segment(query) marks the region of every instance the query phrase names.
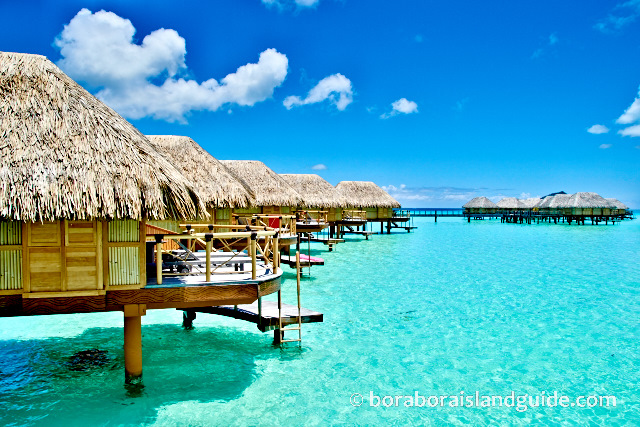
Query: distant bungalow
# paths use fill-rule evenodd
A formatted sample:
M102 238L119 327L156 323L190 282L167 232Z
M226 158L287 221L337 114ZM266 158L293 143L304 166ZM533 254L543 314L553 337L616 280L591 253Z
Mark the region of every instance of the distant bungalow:
M341 219L343 209L346 205L346 201L338 191L332 185L317 174L279 174L300 196L302 200L300 207L304 212L304 216L297 225L297 231L318 232L330 225Z
M528 223L537 222L575 222L584 224L585 219L590 219L592 223L597 224L601 222L617 221L631 217L628 207L615 199L605 199L596 193L590 192L581 192L573 194L567 194L563 192L551 194L540 199L536 198L530 198L522 200L512 197L504 198L495 204L485 197L476 197L464 205L464 214L468 219L500 216L502 222Z
M242 181L254 196L250 206L243 208L233 208L231 213L236 224L255 224L270 227L278 230L280 234L280 248L287 248L297 242L295 214L296 209L302 202L301 196L280 176L260 161L236 160L221 160L221 162L237 180Z
M367 181L342 181L336 185L336 188L342 195L346 199L348 207L352 208L356 210L364 211L365 215L365 219L369 222L380 222L381 226L381 234L383 231L384 223L387 223L387 233L391 228L391 223L395 221L400 222L406 222L409 218L394 218L394 214L393 209L402 207L399 203L385 191L373 182Z

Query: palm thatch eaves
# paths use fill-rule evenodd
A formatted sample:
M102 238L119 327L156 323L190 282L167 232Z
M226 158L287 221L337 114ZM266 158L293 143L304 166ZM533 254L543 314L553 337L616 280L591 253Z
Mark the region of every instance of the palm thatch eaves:
M348 206L358 208L399 208L402 206L397 201L384 190L373 182L367 181L343 181L337 184L336 188L345 199Z
M218 160L211 155L192 139L185 136L163 135L146 135L149 139L164 156L171 163L188 179L192 182L198 194L208 208L244 208L250 206L254 203L254 197L244 182L235 178L227 168Z
M498 206L490 200L488 198L481 196L483 197L476 197L470 200L470 201L463 205L463 208L498 208Z
M346 207L346 200L338 190L317 174L279 174L302 198L302 204L306 207L331 208L341 208Z
M186 218L198 215L200 209L204 208L190 183L158 153L152 144L131 124L84 89L43 56L26 54L0 52L0 154L2 161L0 168L0 217L24 221L38 221L63 219L143 218L160 219L168 217Z
M566 207L575 208L607 208L614 207L606 199L596 193L592 192L579 192L572 195L566 202Z
M537 205L541 200L540 198L534 197L533 198L521 199L520 201L524 204L527 209L530 209L536 207Z
M522 201L514 197L505 197L498 202L497 205L499 208L508 209L526 209L527 207Z
M234 160L222 160L221 162L231 173L235 178L244 182L255 197L254 202L254 206L297 206L302 203L302 199L298 193L281 177L262 162L258 161Z
M622 209L626 210L630 208L629 207L617 199L613 198L606 198L606 199L610 204L612 209Z

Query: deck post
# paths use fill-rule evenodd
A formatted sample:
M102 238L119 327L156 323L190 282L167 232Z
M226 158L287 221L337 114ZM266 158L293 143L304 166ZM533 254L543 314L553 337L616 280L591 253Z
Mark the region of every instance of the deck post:
M279 266L279 252L278 248L279 242L278 233L277 231L275 235L274 235L272 240L273 244L272 252L273 252L272 256L273 256L272 262L274 271L274 273L276 272Z
M278 297L278 303L279 321L278 328L274 330L274 344L277 345L281 344L282 338L282 306L281 293L281 289L277 291Z
M252 232L250 238L250 254L251 258L252 270L251 277L252 275L252 280L255 280L257 275L256 272L256 244L257 234L256 232Z
M211 281L211 263L212 241L212 234L205 234L206 248L206 281L207 283Z
M162 240L164 236L160 234L155 234L156 246L156 272L157 284L162 284Z
M124 345L125 367L125 382L128 384L139 384L142 380L142 358L141 335L141 316L147 313L145 304L132 304L130 305L125 305L123 309L124 313Z

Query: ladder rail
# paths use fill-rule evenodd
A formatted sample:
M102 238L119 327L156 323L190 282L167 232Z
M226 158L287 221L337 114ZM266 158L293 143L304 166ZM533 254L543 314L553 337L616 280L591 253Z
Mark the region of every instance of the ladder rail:
M297 321L297 327L283 327L282 322L282 290L278 291L278 318L277 343L278 344L290 342L302 342L302 326L301 303L301 276L300 255L300 251L296 250L296 281L297 303L298 312ZM284 339L284 331L295 331L298 331L298 339Z

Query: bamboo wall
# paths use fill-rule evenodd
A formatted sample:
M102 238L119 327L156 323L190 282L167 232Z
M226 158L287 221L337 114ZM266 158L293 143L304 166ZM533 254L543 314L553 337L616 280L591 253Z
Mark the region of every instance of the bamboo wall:
M391 208L378 208L377 211L377 217L380 218L392 218L393 216L393 209Z
M108 239L105 243L108 260L108 288L122 289L123 287L132 288L144 287L146 283L146 228L143 223L133 220L114 220L105 224L108 230ZM164 221L167 225L171 226L173 221Z
M364 208L360 210L364 210L366 213L366 218L369 219L374 219L378 218L378 209L376 208Z
M80 294L93 295L104 291L111 286L143 287L146 283L144 244L144 229L139 221L73 221L63 220L54 222L26 223L11 221L0 221L0 294L22 293L24 297L76 295Z
M329 208L328 211L328 221L331 222L342 220L343 216L342 215L342 208Z
M22 279L22 230L20 222L12 221L0 222L0 291L20 290L23 288Z

